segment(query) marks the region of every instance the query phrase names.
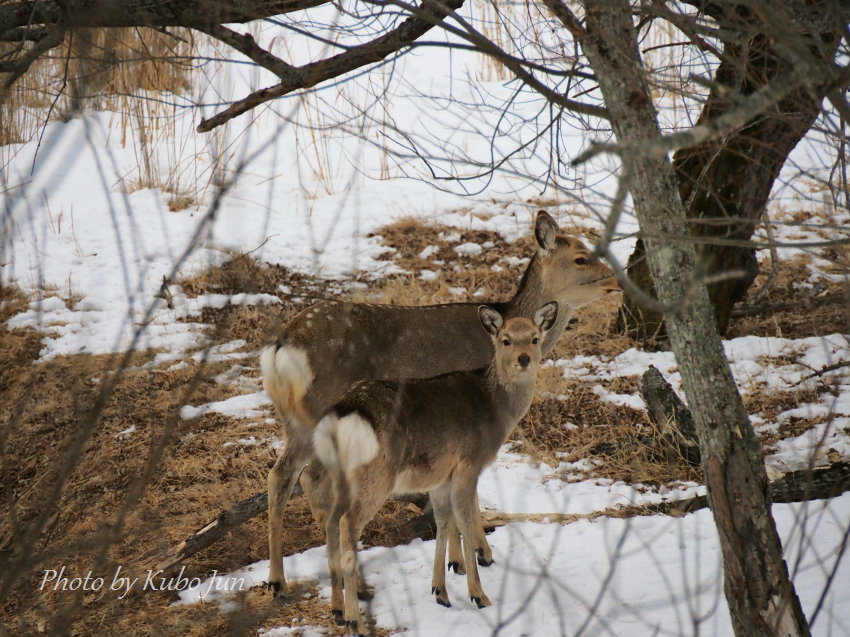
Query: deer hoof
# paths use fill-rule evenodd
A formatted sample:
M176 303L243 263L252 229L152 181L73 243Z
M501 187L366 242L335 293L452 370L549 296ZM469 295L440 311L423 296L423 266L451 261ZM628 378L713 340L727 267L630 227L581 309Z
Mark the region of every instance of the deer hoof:
M494 560L490 557L486 556L483 549L480 548L476 550L478 566L487 567L493 564Z
M455 561L450 561L448 564L448 569L455 572L457 574L465 574L465 570L463 566L459 562Z
M490 600L485 596L480 597L472 596L470 598L473 603L480 609L484 608L490 605Z
M335 624L343 626L347 624L343 617L343 611L338 609L332 609L332 613Z
M445 590L440 587L432 587L432 594L436 595L436 600L438 604L447 608L451 607L451 603L449 602L448 597Z

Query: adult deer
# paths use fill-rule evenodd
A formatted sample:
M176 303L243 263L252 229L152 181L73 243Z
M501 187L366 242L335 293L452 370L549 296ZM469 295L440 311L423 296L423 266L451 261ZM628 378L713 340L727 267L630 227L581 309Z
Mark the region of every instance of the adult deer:
M332 502L330 482L321 464L313 461L312 429L316 422L356 381L381 378L426 378L449 372L481 368L492 360L493 346L490 338L480 327L477 302L414 307L323 301L301 312L285 326L276 343L262 351L261 362L264 385L280 416L282 432L287 443L268 476L270 568L268 586L278 595L286 593L282 554L283 512L298 476L318 524L324 528ZM530 318L541 305L554 300L561 304L558 317L542 343L542 354L547 354L562 334L574 310L606 294L620 289L609 268L594 258L581 240L561 233L555 220L543 210L537 214L534 231L538 249L530 261L512 300L486 304L507 318L520 317ZM492 554L479 520L472 539L482 565L492 563ZM462 567L457 541L450 542L450 561L459 572Z
M326 531L332 591L332 613L346 624L350 632L360 634L362 625L357 598L357 543L363 529L391 493L429 492L438 526L431 589L440 605L451 606L445 585L447 531L452 517L463 535L468 594L480 609L491 604L479 581L473 545L465 540L475 535L473 529L480 520L476 500L476 484L481 471L495 459L497 452L530 406L541 357L541 341L555 323L559 304L552 300L536 312L533 321L526 318L503 319L497 311L487 306L479 306L480 322L495 347L494 359L488 366L478 370L451 373L428 379L391 381L361 381L354 385L318 424L314 434L315 453L327 469L333 484L334 501Z

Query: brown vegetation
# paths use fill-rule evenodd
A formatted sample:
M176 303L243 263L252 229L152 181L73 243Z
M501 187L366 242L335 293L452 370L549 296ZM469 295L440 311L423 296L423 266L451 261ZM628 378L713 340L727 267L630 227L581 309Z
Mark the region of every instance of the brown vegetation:
M108 595L89 595L75 602L67 592L37 591L42 569L61 562L77 574L96 567L102 572L119 565L139 570L152 566L160 552L178 543L223 508L265 489L265 477L275 455L268 442L275 433L270 411L257 418L239 419L212 412L188 422L179 417L180 407L225 399L260 385L254 359L238 359L240 384L218 383L213 378L231 369L235 362L200 363L187 356L179 363L153 364L155 352L136 352L119 371L122 356L65 356L36 364L42 337L29 330L8 330L4 321L26 308L27 299L14 289L3 288L0 309L0 389L4 398L0 418L2 437L0 560L8 565L34 540L36 549L53 548L52 562L33 565L0 611L7 629L25 633L49 629L57 620L67 623L77 635L98 632L106 625L115 633L200 635L244 632L277 625L320 625L333 631L329 608L309 582L299 582L291 604L270 604L265 590L253 589L236 596L236 612L221 614L216 604L171 607L169 593L149 593L119 601ZM658 451L657 435L644 412L606 402L594 390L594 384L616 394L636 394L637 377L622 377L598 382L563 376L560 367L544 368L536 400L513 439L514 449L551 465L588 459L584 476L652 486L682 480L700 480L698 469ZM525 239L510 244L493 232L467 231L403 220L381 230L382 240L396 251L388 259L411 273L369 282L357 297L396 303L443 302L464 299L480 289L482 300L510 297L522 268L505 259L530 256L531 244ZM272 338L278 324L318 298L343 296L346 287L259 263L249 255L238 255L223 265L177 282L187 295L261 293L280 295L281 304L239 305L204 310L200 320L210 324L213 344L245 339L244 353L254 351ZM555 357L582 355L614 356L633 344L612 330L617 299L609 297L582 311L555 350ZM224 572L267 557L265 515L236 528L223 540L186 562L186 575L203 577L212 569ZM37 516L56 478L54 471L73 437L83 428L101 389L120 372L115 390L107 399L78 463L69 475L58 506L38 538L26 536L27 525ZM414 505L391 501L366 530L363 544L393 546L422 532L409 524L421 511ZM285 555L319 545L322 539L303 498L295 498L287 508ZM768 419L799 404L816 400L818 391L778 392L768 387L745 387L749 410ZM777 319L785 337L837 331L845 307L838 304L823 315L789 310ZM792 288L801 266L793 261L774 281L769 302L795 298ZM753 316L733 328L776 335L776 322ZM766 438L768 445L780 436L795 435L814 423L790 422ZM459 255L453 248L465 242L490 243L479 255ZM424 269L439 273L436 281L419 278ZM114 539L118 540L100 557L98 549ZM157 453L162 436L169 436L164 452ZM464 295L452 294L451 287L464 287ZM258 444L232 443L253 437ZM435 246L430 255L420 256L427 246Z

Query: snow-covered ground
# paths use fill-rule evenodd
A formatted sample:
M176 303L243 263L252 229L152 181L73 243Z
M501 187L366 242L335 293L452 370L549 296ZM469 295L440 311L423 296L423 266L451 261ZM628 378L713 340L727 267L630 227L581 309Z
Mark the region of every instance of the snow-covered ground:
M521 175L539 172L541 158L532 155L517 159L472 196L440 190L429 180L402 177L427 172L410 160L387 170L391 178L382 178L382 154L359 137L326 132L315 149L284 116L304 124L311 104L334 99L321 92L307 98L282 100L232 123L224 134L201 136L192 131L203 109L186 111L175 123L175 135L187 141L176 163L198 162L193 174L203 175L223 167L233 184L214 209L214 188L200 189L197 204L175 213L167 210L167 194L155 187L126 193L119 183L138 168L138 152L122 144L110 113L91 113L47 127L42 145L31 142L5 151L1 260L3 284L14 284L32 296L29 309L8 321L11 327L33 327L44 334L41 361L68 354L126 351L129 347L161 349L161 361L172 361L204 344L207 327L186 318L199 317L203 307L232 303L281 303L272 295L186 297L174 280L250 251L260 260L327 278L346 279L359 272L378 278L394 267L376 258L387 250L370 233L395 219L412 215L456 227L494 230L510 240L527 233L538 204L525 201L540 194L540 185ZM380 628L416 634L594 635L729 635L731 630L723 596L718 543L710 511L684 516L583 520L568 525L512 523L491 534L497 564L480 572L493 607L477 611L466 598L464 577L448 577L452 608L437 607L429 593L433 542L363 551L361 568L377 593L369 608ZM843 554L850 523L850 493L832 500L773 507L791 573L808 616L819 610L813 629L815 635L850 635L850 565ZM496 463L483 474L479 491L482 506L514 513L588 513L612 506L690 497L704 488L690 483L659 491L608 481L564 482L565 467L555 471L504 450ZM388 105L398 125L415 128L420 120L442 132L455 128L453 142L473 155L488 152L485 138L475 133L493 123L499 112L481 112L474 125L460 126L464 113L445 111L444 119L428 118L411 86L464 100L459 63L476 64L453 52L454 79L446 72L448 52L430 49L400 59L394 72L400 83ZM742 337L725 344L740 386L758 382L784 390L795 387L815 370L850 359L848 335L836 334L825 338L789 339ZM823 421L802 435L780 441L766 463L781 472L826 462L828 454L850 459L850 391L846 371L838 369L837 395L824 394L823 402L784 412L773 422L755 423L765 431L794 416L824 416ZM559 200L546 208L566 225L574 221L598 228L616 177L603 157L576 175L577 188L545 194ZM567 373L592 381L642 372L653 363L678 390L679 378L672 354L629 350L615 357L584 357L554 362ZM248 392L221 403L183 406L181 416L192 419L212 409L234 417L256 417L269 405L265 394ZM288 577L319 580L323 597L329 594L325 549L319 547L285 559ZM264 79L238 68L211 78L235 97ZM267 576L268 562L259 562L229 575L260 584ZM847 211L819 212L821 223L846 228L850 223ZM236 352L240 344L212 352L254 366L256 353ZM799 165L812 163L814 141L794 151ZM641 407L638 396L606 394L605 399ZM633 243L627 239L614 244L618 258L624 263ZM171 282L172 309L158 295L164 278ZM485 85L495 96L506 96L513 88L494 82ZM455 247L459 253L475 255L483 247L468 243ZM801 204L788 189L781 193L784 207ZM586 141L576 132L566 151L576 152ZM185 603L197 601L203 586L182 596ZM635 228L627 216L618 230L625 236ZM817 235L795 227L794 240ZM257 444L256 438L234 439L232 444ZM176 162L165 150L155 161ZM283 626L267 635L295 634Z

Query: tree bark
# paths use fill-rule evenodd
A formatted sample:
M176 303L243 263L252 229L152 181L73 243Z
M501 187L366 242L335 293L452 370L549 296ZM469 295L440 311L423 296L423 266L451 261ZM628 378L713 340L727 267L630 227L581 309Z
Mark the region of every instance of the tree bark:
M666 330L681 373L685 394L693 414L698 433L707 488L723 555L725 592L736 636L809 635L809 629L783 559L781 544L769 508L768 483L760 449L725 357L707 288L698 276L698 262L682 203L675 168L667 156L636 152L621 157L646 248L648 267L659 299L669 309L664 316ZM580 43L596 75L618 143L634 147L661 135L639 51L628 0L586 1L586 32Z
M749 240L762 217L773 185L789 154L814 123L829 87L825 84L797 88L764 113L756 115L749 123L725 138L682 149L675 153L673 162L679 192L693 236L707 240L718 239ZM739 97L750 95L773 81L789 69L788 52L784 41L764 33L767 26L730 11L717 12L716 16L722 27L737 34L737 39L724 42L722 60L714 76L711 91L697 123L701 124L734 107ZM707 275L736 270L745 272L745 276L709 284L708 291L721 334L726 334L733 306L745 296L758 271L755 251L750 248L709 243L697 243L697 267ZM665 337L661 313L641 307L626 293L619 326L639 340L651 343ZM628 275L644 292L654 295L644 242L639 240L629 260ZM815 58L825 64L831 64L838 42L837 34L798 34Z

